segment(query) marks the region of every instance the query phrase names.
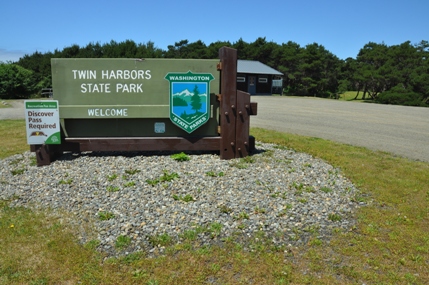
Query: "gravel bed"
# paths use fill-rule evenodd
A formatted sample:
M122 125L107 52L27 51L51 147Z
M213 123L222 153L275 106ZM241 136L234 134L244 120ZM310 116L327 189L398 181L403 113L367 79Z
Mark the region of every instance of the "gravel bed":
M148 255L161 254L168 244L202 246L222 243L226 239L238 240L248 247L252 238L264 236L276 246L294 246L303 245L316 238L328 242L333 230L338 228L349 229L354 225L353 213L362 203L357 202L358 189L334 167L307 154L270 144L257 143L255 153L244 159L222 160L215 154L189 154L190 161L177 161L168 153L99 153L93 152L76 154L68 153L48 166L40 167L34 166L35 155L29 152L0 160L0 199L12 200L11 205L35 208L49 208L79 227L79 238L82 243L94 242L99 250L113 256L144 250Z

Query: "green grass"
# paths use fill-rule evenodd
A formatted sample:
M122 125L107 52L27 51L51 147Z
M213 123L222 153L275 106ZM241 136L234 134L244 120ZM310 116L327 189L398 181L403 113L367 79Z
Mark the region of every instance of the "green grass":
M298 248L285 246L275 247L261 236L249 237L251 251L246 251L240 241L232 238L217 246L199 246L195 237L199 229L183 233L184 243L175 244L167 236L152 237L153 242L166 245L165 255L149 259L144 251L126 257L105 259L103 254L94 251L98 243L95 239L84 245L77 243L77 231L45 211L39 212L21 208L11 208L8 201L0 201L0 284L252 284L429 284L429 164L396 157L384 152L374 152L364 148L350 146L315 138L298 136L259 129L251 129L251 133L260 141L270 142L321 158L337 168L363 192L354 199L367 202L366 207L361 207L356 214L357 224L347 230L334 229L334 238L328 244L313 228L314 234L308 243ZM1 146L1 158L27 150L24 121L0 121ZM120 236L115 242L115 248L125 251L132 237ZM210 228L215 236L220 230L220 224L213 223ZM249 214L242 213L237 216L243 223ZM230 213L227 207L218 206L220 211ZM333 213L331 219L345 218ZM252 167L251 163L245 161L246 167ZM319 190L330 193L329 188ZM285 207L285 216L289 207Z
M0 120L0 133L2 137L0 145L0 159L8 157L12 155L21 153L29 150L31 148L27 145L26 134L26 128L24 120Z
M368 100L372 102L371 99L371 98L367 93L367 95L364 101L363 98L363 94L362 90L356 98L357 92L358 91L347 91L339 95L339 100L347 101L364 102L368 101Z

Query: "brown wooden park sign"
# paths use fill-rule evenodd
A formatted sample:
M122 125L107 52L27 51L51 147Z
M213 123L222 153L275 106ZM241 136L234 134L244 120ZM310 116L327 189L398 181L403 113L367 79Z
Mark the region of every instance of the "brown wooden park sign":
M31 150L36 152L38 166L48 165L65 151L81 152L88 151L218 151L221 159L230 159L248 156L255 146L254 138L249 135L250 122L248 116L257 114L257 104L250 102L250 94L237 90L237 50L223 46L219 51L219 59L52 59L53 98L58 104L59 114L60 138L52 137L55 143L45 142L31 145ZM25 110L30 114L44 114L39 112Z

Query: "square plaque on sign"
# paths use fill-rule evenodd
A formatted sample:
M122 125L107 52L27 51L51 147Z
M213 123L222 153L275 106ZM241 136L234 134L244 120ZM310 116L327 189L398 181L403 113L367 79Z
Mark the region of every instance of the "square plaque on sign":
M163 122L156 122L154 125L155 134L156 133L165 133L165 123Z

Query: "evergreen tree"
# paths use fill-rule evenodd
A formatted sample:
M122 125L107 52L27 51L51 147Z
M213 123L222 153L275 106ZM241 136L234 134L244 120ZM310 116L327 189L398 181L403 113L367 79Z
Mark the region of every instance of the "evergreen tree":
M199 95L199 92L198 87L196 84L193 90L193 94L191 98L191 102L192 110L195 110L195 113L198 113L202 106L201 99Z

